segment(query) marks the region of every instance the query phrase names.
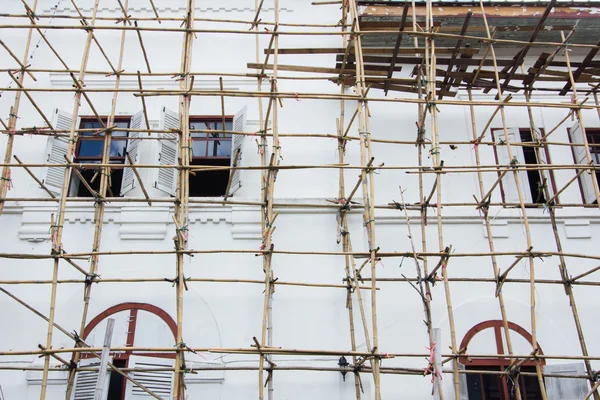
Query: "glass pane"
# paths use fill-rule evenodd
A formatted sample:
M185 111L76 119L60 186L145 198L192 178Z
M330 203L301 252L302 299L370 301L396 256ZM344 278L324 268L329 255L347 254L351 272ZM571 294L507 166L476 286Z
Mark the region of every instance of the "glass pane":
M97 130L101 128L101 127L100 123L96 120L96 121L89 120L87 121L82 121L81 125L81 129L93 129ZM90 132L82 132L83 137L84 136L96 136L93 131L88 131Z
M207 141L203 140L196 140L192 141L192 149L193 157L203 157L207 156Z
M110 156L113 157L125 157L126 147L127 141L125 140L113 140L111 141L111 145Z
M103 140L87 140L83 139L85 140L81 140L77 157L81 158L82 157L101 157L103 148L104 142Z
M128 128L129 126L129 122L127 121L117 121L112 125L123 128ZM128 132L124 131L113 131L113 137L126 137L128 136Z
M231 157L231 141L227 140L209 140L209 156L227 157Z

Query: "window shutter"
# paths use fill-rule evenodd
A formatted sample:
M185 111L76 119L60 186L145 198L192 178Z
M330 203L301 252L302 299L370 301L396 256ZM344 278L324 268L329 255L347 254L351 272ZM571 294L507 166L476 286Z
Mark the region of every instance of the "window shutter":
M231 166L234 166L234 161L237 161L237 166L241 165L242 159L242 147L244 140L244 135L232 134L232 141ZM246 120L247 108L243 107L235 116L233 122L233 130L237 132L244 132L246 128ZM231 187L230 185L229 195L233 195L242 185L241 180L241 170L232 170Z
M583 197L586 204L593 203L596 199L593 183L593 179L591 173L585 172L580 175L579 179L583 192ZM578 120L569 130L569 136L571 143L583 145L584 144L583 131ZM587 158L586 151L584 146L574 146L572 147L575 160L575 164L587 164Z
M73 400L95 400L95 390L99 372L97 371L80 371L77 372L71 398ZM100 366L100 360L96 358L90 359L81 359L79 362L79 367L92 367L96 368ZM103 394L103 399L106 400L108 395L110 376L110 368L107 372ZM112 357L109 361L111 362Z
M140 142L139 138L140 136L140 132L129 132L127 144L127 150L134 164L137 164L138 160L138 151ZM121 191L121 196L125 195L133 189L136 185L135 183L136 179L132 168L128 168L124 168ZM131 117L130 129L146 129L143 111L140 111ZM125 164L129 164L129 163L126 157Z
M509 203L519 203L519 198L514 173L510 171L503 176L501 184L504 195L504 202ZM531 191L529 185L529 179L526 171L519 171L518 174L524 203L532 203ZM507 146L503 144L495 146L498 159L498 164L503 166L510 165L513 160L510 159ZM517 159L518 165L524 165L525 161L522 146L515 146L511 148L513 156ZM521 142L520 132L518 128L507 128L510 143ZM496 131L497 137L496 143L506 142L506 137L503 130Z
M173 378L173 371L136 371L131 374L133 379L162 398L167 399L171 398L172 394ZM132 355L129 360L128 368L173 368L174 360L162 358L137 356ZM127 383L127 394L126 398L132 398L143 397L154 398L138 386L129 381Z
M579 400L585 398L589 390L588 384L586 379L562 378L545 377L545 384L548 400ZM587 375L583 362L573 364L544 365L544 373L552 374L571 375Z
M178 144L179 134L175 132L173 133L159 133L159 138L165 140L159 140L159 146L158 165L177 165ZM156 168L154 187L170 195L175 195L175 190L177 178L177 170L172 168ZM160 130L167 130L171 129L180 130L180 124L179 115L163 106L161 118Z
M69 142L67 137L49 137L47 147L45 163L52 164L65 164L64 156L67 155ZM62 194L62 189L64 181L65 167L44 167L42 174L42 180L45 186L52 192L58 195ZM58 130L65 130L70 131L72 126L72 115L59 109L55 109L53 114L52 123L53 127Z

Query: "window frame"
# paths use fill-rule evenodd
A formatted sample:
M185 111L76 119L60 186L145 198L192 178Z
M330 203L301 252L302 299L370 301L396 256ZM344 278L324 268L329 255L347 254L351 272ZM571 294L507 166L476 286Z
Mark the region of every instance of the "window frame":
M594 161L592 154L597 154L600 159L600 140L592 145L590 145L588 136L592 131L592 135L600 137L600 127L594 127L590 128L586 127L585 130L585 141L592 157L592 161ZM586 203L585 198L583 185L581 181L581 175L577 179L578 186L582 203L583 204L595 204L595 202L590 203ZM584 165L577 163L575 152L573 146L569 146L573 161L574 165ZM571 138L570 131L571 127L567 127L567 137L570 144L574 144ZM600 180L598 176L600 174L600 170L595 170L596 180L600 186ZM597 149L597 152L592 150ZM577 173L576 169L574 173ZM593 164L596 165L600 165L600 164Z
M479 323L472 327L464 336L459 347L460 349L464 349L464 354L467 354L468 345L475 336L487 329L493 329L497 354L505 354L504 349L504 339L502 335L504 324L504 320L488 320ZM513 359L501 357L471 359L467 356L463 355L459 357L459 362L465 366L465 369L473 369L480 370L487 368L491 371L495 370L502 371L512 363ZM533 340L532 335L525 329L512 321L506 321L511 334L517 334L521 336L531 344ZM503 400L509 400L510 398L506 374L499 378L500 384L498 391ZM538 362L527 360L522 363L521 368L531 369L536 367ZM544 353L538 341L537 346L538 354L543 355ZM542 367L546 364L545 358L539 358L539 365ZM520 386L525 383L522 374L519 381ZM524 396L526 399L526 392Z
M551 196L555 195L557 191L556 183L554 175L554 170L548 170L550 183L552 189ZM541 142L541 146L544 152L549 166L552 162L547 142ZM533 138L531 131L531 128L520 128L519 126L518 130L521 137L521 143L535 143L533 142L526 142L522 141L522 134L525 133L529 135ZM504 186L502 180L500 180L499 184L502 202L505 209L506 197ZM505 128L491 128L491 133L493 142L496 143L497 136L496 132L503 132ZM538 208L537 205L546 204L546 201L538 202L534 202L534 197L532 192L532 204L525 203L527 208ZM495 162L497 166L499 162L497 147L495 144L493 148ZM559 196L556 196L554 200L554 204L560 204ZM544 128L538 128L539 133L543 136L545 133ZM514 146L523 152L523 159L524 157L524 146ZM497 171L497 176L499 179L501 175L500 171ZM529 171L525 170L526 174Z
M106 135L99 136L101 135L84 136L82 131L77 136L77 141L74 156L74 162L91 161L102 161L102 155L98 156L79 156L82 141L102 141L102 151L104 151ZM114 117L114 122L127 122L126 130L130 128L133 115L120 115ZM80 129L84 129L82 125L86 122L97 122L98 118L95 116L81 116L78 125ZM110 162L117 161L121 162L113 162L116 164L125 164L126 158L125 155L121 157L111 156L110 158ZM126 131L126 136L121 137L119 136L116 140L114 136L110 140L125 141L125 149L127 146L127 142L129 139L129 131ZM108 118L108 116L104 115L100 117L106 125Z
M223 115L195 115L189 117L189 124L196 123L211 122L215 122L222 123L223 119ZM230 160L232 157L232 155L226 156L194 156L192 152L191 162L198 161L221 160ZM217 139L225 141L231 142L233 148L233 137L234 133L231 133L229 137L205 138L192 138L192 132L190 132L190 138L192 142L192 147L194 141L199 142L208 142L212 139ZM233 125L234 120L234 115L225 115L224 117L226 123L230 123ZM233 126L232 127L231 131L233 131Z

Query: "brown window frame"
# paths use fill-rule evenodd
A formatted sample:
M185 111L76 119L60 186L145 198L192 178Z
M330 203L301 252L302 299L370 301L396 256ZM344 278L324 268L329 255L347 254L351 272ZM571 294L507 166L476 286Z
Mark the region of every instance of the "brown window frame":
M79 156L82 141L102 141L104 149L105 143L105 135L85 136L80 131L78 138L74 155L75 162L80 162L88 160L93 161L102 161L102 156ZM79 129L84 129L82 125L86 122L96 122L99 120L94 116L81 116L79 123ZM114 117L114 122L127 122L128 124L127 128L131 127L131 122L132 116L124 116L120 115ZM120 161L121 165L125 163L125 156L120 157L112 156L110 158L111 161ZM127 136L121 137L112 137L111 140L123 141L127 142L129 138L129 132L127 132ZM108 116L100 116L104 123L108 120Z
M222 123L224 117L220 115L204 115L200 116L197 115L189 117L189 124L201 122L216 123ZM224 160L231 159L231 156L198 156L192 155L191 162L195 161ZM222 141L228 141L232 143L232 136L228 137L206 138L197 138L191 137L191 132L190 135L192 142L206 142L208 147L208 142L211 140L218 139ZM229 122L233 123L234 115L225 115L225 123Z

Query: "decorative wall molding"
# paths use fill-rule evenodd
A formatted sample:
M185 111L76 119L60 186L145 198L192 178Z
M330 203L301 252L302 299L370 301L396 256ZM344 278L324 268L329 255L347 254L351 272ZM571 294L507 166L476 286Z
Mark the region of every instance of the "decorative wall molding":
M588 239L592 237L592 234L589 219L568 219L564 221L565 232L568 239Z
M216 13L220 12L225 13L234 13L255 12L255 7L196 7L194 11L201 13L212 12ZM183 13L187 11L187 7L184 6L180 7L157 7L158 14L167 12L174 13ZM100 7L97 13L105 13L103 12L122 14L122 11L120 7ZM127 12L145 12L154 14L153 9L149 7L129 7ZM57 13L71 13L75 14L75 10L69 7L64 7L56 9ZM90 7L80 7L80 11L83 13L91 13L94 9ZM292 8L280 7L279 12L289 13L294 12ZM263 12L275 11L275 7L262 7ZM53 13L55 10L54 8L48 8L43 10L44 13Z
M63 371L59 372L52 372L48 377L47 381L48 385L67 385L68 381L68 371ZM26 373L26 377L27 385L32 386L38 386L42 384L42 379L43 371L39 370L27 370ZM37 364L32 364L32 366L39 367L43 367L43 365Z
M151 78L145 77L143 81L145 90L150 89L179 88L180 82L174 79L164 78ZM84 80L85 86L89 88L115 88L116 77L102 77L97 75L93 77L89 77ZM257 84L256 79L223 79L224 90L239 90L243 87L250 87L255 88ZM65 73L49 73L51 86L57 88L73 88L73 82L69 74ZM220 90L219 82L217 78L212 79L194 79L194 86L195 90ZM139 88L137 77L128 75L121 77L119 88Z

